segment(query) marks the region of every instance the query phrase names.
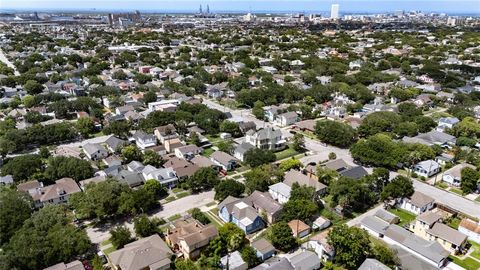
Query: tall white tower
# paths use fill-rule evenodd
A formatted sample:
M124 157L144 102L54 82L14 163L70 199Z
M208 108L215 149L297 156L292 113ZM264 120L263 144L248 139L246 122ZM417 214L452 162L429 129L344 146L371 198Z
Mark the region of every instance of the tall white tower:
M338 19L339 17L339 4L332 4L331 7L331 13L330 18L333 19Z

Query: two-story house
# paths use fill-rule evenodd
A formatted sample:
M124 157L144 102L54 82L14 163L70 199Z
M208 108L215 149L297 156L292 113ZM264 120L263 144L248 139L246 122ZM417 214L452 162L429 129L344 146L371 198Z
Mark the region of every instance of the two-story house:
M289 112L287 112L276 116L275 120L275 124L281 127L284 127L292 125L298 121L299 117L297 113L293 111Z
M271 127L266 127L268 128L263 128L257 131L249 130L246 134L246 142L256 147L261 149L277 151L285 148L286 142L282 135L281 130L275 129Z
M409 198L403 198L398 202L397 207L399 207L402 209L406 210L415 214L418 215L424 212L433 208L434 204L434 199L431 197L423 193L416 191L415 191L413 195Z
M63 178L56 181L55 180L55 184L44 187L42 183L37 181L32 181L20 184L17 187L18 190L26 192L31 196L34 202L35 207L39 208L46 204L59 204L68 202L69 197L73 194L82 191L78 185L73 179L69 178Z
M162 186L169 187L174 187L177 183L178 182L178 178L174 169L170 168L156 168L150 165L146 165L142 170L142 174L145 180L148 180L153 179L158 181Z
M178 134L176 133L176 129L174 125L170 124L162 126L156 128L154 131L154 133L157 138L162 144L167 140L178 138Z
M437 212L428 211L416 217L416 221L410 224L410 230L416 235L430 241L435 241L439 243L444 249L449 251L455 254L464 250L467 243L467 236L464 234L442 223L443 216Z
M137 146L138 147L143 150L144 150L147 148L155 146L157 143L156 138L154 135L145 133L146 132L140 131L138 131L134 134L133 139L134 139Z
M92 160L99 160L107 157L108 155L108 151L103 146L99 144L94 144L88 143L83 146L83 151L88 158Z
M230 196L220 203L218 207L219 211L219 216L223 221L227 222L231 222L241 229L247 234L250 234L256 231L261 230L265 226L264 222L262 218L253 207L249 205L242 200L231 196Z

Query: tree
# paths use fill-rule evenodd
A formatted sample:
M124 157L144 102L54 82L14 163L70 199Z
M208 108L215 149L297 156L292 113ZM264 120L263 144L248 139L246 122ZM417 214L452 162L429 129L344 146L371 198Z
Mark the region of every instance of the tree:
M188 259L178 259L176 260L175 261L175 269L178 270L198 270L198 268L193 261L192 261Z
M465 117L462 121L456 124L453 128L454 135L457 137L463 136L464 137L468 137L475 138L480 135L480 124L472 117Z
M120 214L135 215L140 213L144 213L153 209L159 206L159 202L158 202L156 194L147 190L142 188L136 190L124 192L120 195L118 213Z
M279 169L283 172L289 171L289 170L293 169L297 169L297 170L303 167L303 165L300 160L293 158L289 159L287 159L281 162L279 166Z
M99 255L95 254L94 259L93 257L92 264L93 270L103 270L103 266L104 264L101 257Z
M200 146L201 142L199 137L197 133L198 132L192 132L190 135L189 140L190 138L190 143L195 145Z
M252 114L258 119L263 120L265 117L265 112L263 108L266 105L261 101L259 100L255 102L253 107L252 110Z
M157 167L161 167L164 163L164 161L163 159L159 154L152 150L146 150L143 155L143 164L145 165L149 165L159 168Z
M143 96L143 99L146 104L148 105L149 103L157 101L157 96L156 92L152 91L150 91L146 92Z
M316 200L317 194L314 187L309 186L305 185L299 185L298 183L294 183L292 186L289 200L309 200L313 201Z
M400 123L395 127L393 131L399 136L402 137L407 136L412 137L418 134L418 125L414 122L403 122L401 123Z
M317 121L315 128L315 133L320 141L340 147L346 147L353 143L356 137L356 134L354 129L348 125L343 123L338 122L329 120L324 121Z
M350 178L344 177L340 177L339 179L330 183L329 189L329 193L332 197L331 206L340 205L347 211L360 211L364 210L368 208L375 203L375 195L369 188L369 187L360 181Z
M275 183L275 179L271 176L275 175L272 171L272 167L268 165L263 166L254 168L250 171L244 174L245 178L245 184L246 192L249 194L253 193L255 190L262 191L262 192L267 191L269 186Z
M368 234L365 230L355 227L349 227L344 224L332 228L328 235L327 240L330 245L334 247L336 252L335 261L348 269L357 269L363 262L371 252L370 242Z
M238 123L233 122L225 120L220 124L220 130L221 132L225 132L230 134L234 137L240 137L242 134L240 129Z
M148 75L141 73L137 73L134 77L134 81L138 82L140 84L146 84L148 82L152 81L152 77L149 75Z
M231 179L227 179L223 181L220 181L215 187L215 200L222 201L228 196L239 197L244 193L245 189L245 185L235 180Z
M33 211L33 202L31 197L26 193L22 192L6 187L0 187L0 246L8 242L15 232L22 227L24 221L28 219Z
M383 132L392 132L396 125L398 125L401 121L401 117L396 113L388 111L381 111L379 112L374 112L366 116L363 120L361 124L358 129L360 135L365 136L369 136Z
M34 80L29 80L23 85L25 92L26 90L29 95L35 95L40 94L43 90L44 89L43 85Z
M232 153L234 150L234 141L232 140L223 140L219 142L218 142L217 146L220 152L221 151L222 151L226 153Z
M204 225L209 224L211 222L209 218L198 208L194 208L191 214L193 218L197 220Z
M353 158L363 164L368 165L376 166L378 167L395 168L399 162L403 162L408 153L407 149L401 145L393 141L389 136L382 134L377 134L365 139L360 140L350 148L350 152Z
M330 152L328 156L328 159L330 160L334 160L338 157L337 156L335 152Z
M146 190L146 191L156 195L155 196L158 198L160 198L165 197L168 193L168 192L165 187L162 186L159 181L152 179L148 179L150 180L146 180L145 183L142 188Z
M126 121L113 121L101 131L106 135L111 134L113 134L118 137L123 138L127 138L129 133L130 128L130 124Z
M127 74L122 70L118 70L116 71L112 74L112 78L118 80L126 80L127 78Z
M92 134L95 130L95 126L93 120L89 117L82 117L78 119L75 125L77 129L83 137L88 138L90 134Z
M376 259L392 269L395 269L395 266L397 266L400 264L397 256L396 251L395 251L387 246L382 244L376 244L370 249L372 250L372 254L375 258Z
M306 222L311 220L313 216L318 212L318 206L310 199L292 199L290 198L288 202L283 205L283 210L281 214L281 219L285 221L289 221L291 220L298 219Z
M468 167L466 167L461 170L461 178L460 187L463 193L465 194L469 194L476 190L478 185L479 173L475 169Z
M242 247L245 236L245 233L233 223L227 223L218 229L220 239L221 239L227 248L229 252L230 252Z
M381 199L383 200L400 198L409 197L414 193L414 189L412 180L404 176L398 175L400 176L395 177L390 183L386 184L381 194Z
M150 219L144 214L142 214L134 219L134 229L136 234L142 237L146 237L154 234L158 232L158 230L157 225L155 221Z
M143 160L143 156L142 152L135 146L133 145L129 145L124 147L123 147L121 151L121 154L126 163L128 163L132 161L138 161Z
M258 166L272 162L276 160L276 157L274 153L270 150L265 150L257 148L252 148L248 150L247 150L245 154L244 155L244 162L253 168L258 167Z
M295 151L303 151L305 148L305 140L304 135L300 134L301 133L296 133L295 135L294 133L293 139L292 146Z
M72 178L77 181L78 181L93 177L94 172L90 162L85 160L73 157L58 156L52 157L48 158L47 167L45 171L45 176L52 181L65 177Z
M259 258L258 259L257 254L254 248L250 246L246 246L242 249L241 253L241 256L243 260L247 263L249 268L252 268L259 264L261 262Z
M186 182L189 187L192 191L193 192L198 192L202 190L207 190L212 188L216 186L219 181L218 175L216 171L214 169L207 167L209 168L201 168L197 171L190 177L188 178Z
M12 175L13 179L17 182L23 180L28 180L33 174L37 172L41 169L43 164L41 159L39 155L23 155L19 156L3 161L6 163L2 167L2 175Z
M118 226L111 230L110 231L111 239L112 244L116 249L120 249L124 247L126 244L131 243L133 239L130 231L127 227L123 226Z
M275 248L280 250L284 252L288 252L298 246L296 239L293 237L293 233L287 222L281 221L276 223L275 223L267 229L267 237Z

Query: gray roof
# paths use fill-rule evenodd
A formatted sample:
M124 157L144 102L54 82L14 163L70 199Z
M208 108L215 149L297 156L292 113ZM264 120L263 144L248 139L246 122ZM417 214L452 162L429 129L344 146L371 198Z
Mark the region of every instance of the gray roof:
M318 191L323 190L327 188L327 186L320 182L316 180L312 179L298 171L292 169L286 173L284 179L284 183L290 186L291 188L293 185L293 183L298 183L300 186L305 185L312 187L314 187L316 191Z
M271 243L264 238L261 238L251 243L251 246L257 251L262 254L266 254L270 252L275 251L275 249Z
M285 257L272 257L272 258L259 265L254 268L251 269L253 270L294 270L294 268L290 263Z
M383 209L379 209L375 214L375 216L382 220L387 222L390 223L394 223L393 221L399 218L395 215Z
M156 137L152 134L148 134L142 131L138 131L136 132L135 132L134 136L133 136L135 140L143 140L141 141L150 140L156 140Z
M252 194L242 200L246 203L246 204L251 205L256 209L260 209L270 214L274 214L277 213L283 209L282 205L277 202L272 198L270 196L267 192L263 193L259 191L254 191Z
M78 260L76 260L66 264L62 262L49 267L42 269L45 270L84 270L84 268L83 263Z
M303 250L303 251L290 257L288 259L295 269L313 269L313 267L317 265L320 266L320 259L317 254L311 251L305 250Z
M130 187L134 187L142 184L144 180L140 172L133 172L125 170L121 170L117 176L117 178L119 181L120 182L128 184Z
M236 149L235 147L235 152L242 154L246 153L249 150L256 147L254 147L254 146L248 143L244 142L240 143L242 144L237 145Z
M444 175L449 175L455 178L461 179L461 172L464 168L468 167L474 169L475 169L475 166L466 163L462 163L462 164L455 165L455 166L449 169L444 172Z
M433 261L438 264L449 256L449 252L444 249L438 242L434 241L428 241L420 237L419 237L397 225L392 224L386 231L385 235L406 247L419 254Z
M339 173L343 176L355 179L359 179L363 177L364 176L368 175L368 172L361 166L356 166L342 171Z
M236 198L229 195L226 199L219 204L218 209L220 210L224 207L226 207L227 211L244 225L249 225L254 222L255 219L259 216L256 210L250 205L246 203L241 199Z
M247 133L247 134L252 136L259 140L270 139L283 136L282 135L281 130L272 128L273 127L266 127L268 128L263 128L255 132L253 130L249 130Z
M425 223L430 226L431 225L438 221L443 217L435 212L429 211L427 211L417 216L417 220L421 221Z
M419 143L429 145L440 144L455 143L456 139L454 136L441 132L434 130L431 131L427 133L424 133L420 134L414 137L405 137L404 136L403 141L411 143Z
M221 263L225 268L232 269L237 269L237 267L240 267L246 263L242 258L242 257L239 251L234 251L234 252L221 258ZM227 266L228 263L228 268Z
M210 155L210 158L224 165L228 165L230 161L237 161L237 159L230 155L222 151L216 151Z
M413 195L412 195L410 199L410 203L417 207L421 208L429 204L434 202L434 199L431 197L421 192L415 191Z
M374 216L368 216L363 219L362 218L361 224L371 230L377 233L381 234L385 234L385 232L389 226L390 224L387 222L381 219Z
M270 186L269 185L269 190L270 189L288 198L290 197L291 189L291 187L286 184L282 182L281 182L274 184Z
M436 222L431 229L428 229L427 232L442 239L454 244L457 246L460 246L466 241L467 237L466 235L442 223Z
M95 153L99 151L102 152L106 152L106 150L103 146L99 144L94 144L88 143L83 146L84 151L90 155Z
M369 258L367 258L358 269L359 270L390 270L392 269L388 267L382 263L375 259Z
M349 165L342 159L335 159L322 164L320 165L323 167L325 167L332 170L339 171L343 170L349 167Z

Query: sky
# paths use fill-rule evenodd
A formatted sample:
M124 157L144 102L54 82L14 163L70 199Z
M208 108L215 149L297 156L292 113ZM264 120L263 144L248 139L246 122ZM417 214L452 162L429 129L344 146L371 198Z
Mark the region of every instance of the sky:
M480 0L338 0L334 1L330 0L255 0L205 0L201 1L187 0L104 0L100 1L88 0L0 0L0 10L77 10L88 11L97 10L101 11L130 10L135 10L157 12L165 11L190 12L196 12L199 8L201 3L205 9L208 3L212 12L219 11L235 11L240 12L244 11L263 12L316 12L321 11L326 12L330 10L330 5L337 2L340 6L340 13L345 13L349 12L358 13L370 13L400 10L418 10L427 12L464 13L480 15Z

